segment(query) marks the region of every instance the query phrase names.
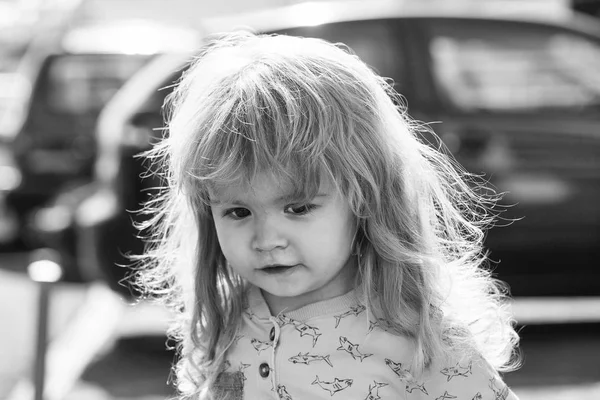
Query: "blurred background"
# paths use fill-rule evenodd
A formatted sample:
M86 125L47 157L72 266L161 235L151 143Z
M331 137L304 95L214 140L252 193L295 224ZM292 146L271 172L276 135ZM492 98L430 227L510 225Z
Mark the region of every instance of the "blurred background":
M246 26L258 31L320 37L345 43L382 75L393 79L396 89L406 97L410 116L430 124L448 149L466 169L487 179L504 197L498 207L501 219L486 237L495 276L508 284L514 299L510 305L522 337L523 368L504 377L521 399L600 399L600 57L600 0L352 0L308 2L285 0L0 0L0 399L42 399L38 387L45 386L44 399L163 399L174 393L169 376L175 353L167 348L165 332L171 315L159 305L136 301L136 293L119 283L126 273L127 254L140 254L142 246L131 223L142 217L133 213L161 182L140 176L148 165L134 155L148 148L163 126L162 103L206 34ZM436 139L424 133L423 138L437 147Z

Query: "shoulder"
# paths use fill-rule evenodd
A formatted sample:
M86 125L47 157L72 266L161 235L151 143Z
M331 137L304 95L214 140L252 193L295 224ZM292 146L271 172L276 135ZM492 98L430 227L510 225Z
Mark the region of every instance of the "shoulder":
M462 361L452 360L444 363L434 362L426 370L420 381L427 391L427 396L421 396L422 399L443 400L459 399L478 400L519 400L504 382L498 373L483 358L479 357Z

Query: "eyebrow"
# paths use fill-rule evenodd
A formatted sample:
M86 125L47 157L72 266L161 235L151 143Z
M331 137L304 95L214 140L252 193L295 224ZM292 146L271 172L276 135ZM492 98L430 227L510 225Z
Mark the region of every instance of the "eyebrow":
M243 201L233 198L227 200L223 200L215 198L210 198L210 203L214 205L220 205L228 203L231 204L238 204L243 206L247 206ZM288 194L279 197L275 199L276 204L277 203L292 202L297 197L292 194ZM328 193L318 193L312 198L319 198L328 197L331 195Z

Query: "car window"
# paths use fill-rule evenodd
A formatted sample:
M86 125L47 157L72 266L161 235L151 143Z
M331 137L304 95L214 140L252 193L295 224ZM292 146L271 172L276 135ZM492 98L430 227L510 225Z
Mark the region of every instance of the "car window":
M293 28L277 32L291 35L321 38L335 43L340 42L348 46L364 61L381 75L386 78L392 78L397 91L403 93L408 92L405 66L403 62L403 44L397 32L398 28L392 20L368 20L364 21L354 21Z
M94 131L97 116L106 103L124 82L148 60L148 56L95 54L91 55L75 55L68 54L49 57L42 68L38 81L32 95L31 107L26 118L25 129L30 139L34 139L39 145L61 148L77 137L90 137Z
M144 56L119 55L63 55L55 58L49 66L46 93L46 102L52 111L69 114L77 114L89 112L97 113L129 77L143 65L148 58Z
M460 110L467 111L483 110L512 112L549 111L583 112L598 108L600 104L600 44L576 33L543 25L495 21L479 21L439 20L429 26L431 34L429 49L432 61L432 70L435 82L444 99Z

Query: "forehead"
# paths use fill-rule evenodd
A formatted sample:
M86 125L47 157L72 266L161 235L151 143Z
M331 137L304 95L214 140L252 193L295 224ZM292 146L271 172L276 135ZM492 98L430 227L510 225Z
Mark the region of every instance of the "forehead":
M282 200L307 200L314 197L318 194L329 194L336 189L331 179L322 178L312 186L300 185L290 179L285 179L272 173L259 173L248 181L224 183L214 183L209 191L210 201L214 203L222 203L238 201L257 201L274 202Z

